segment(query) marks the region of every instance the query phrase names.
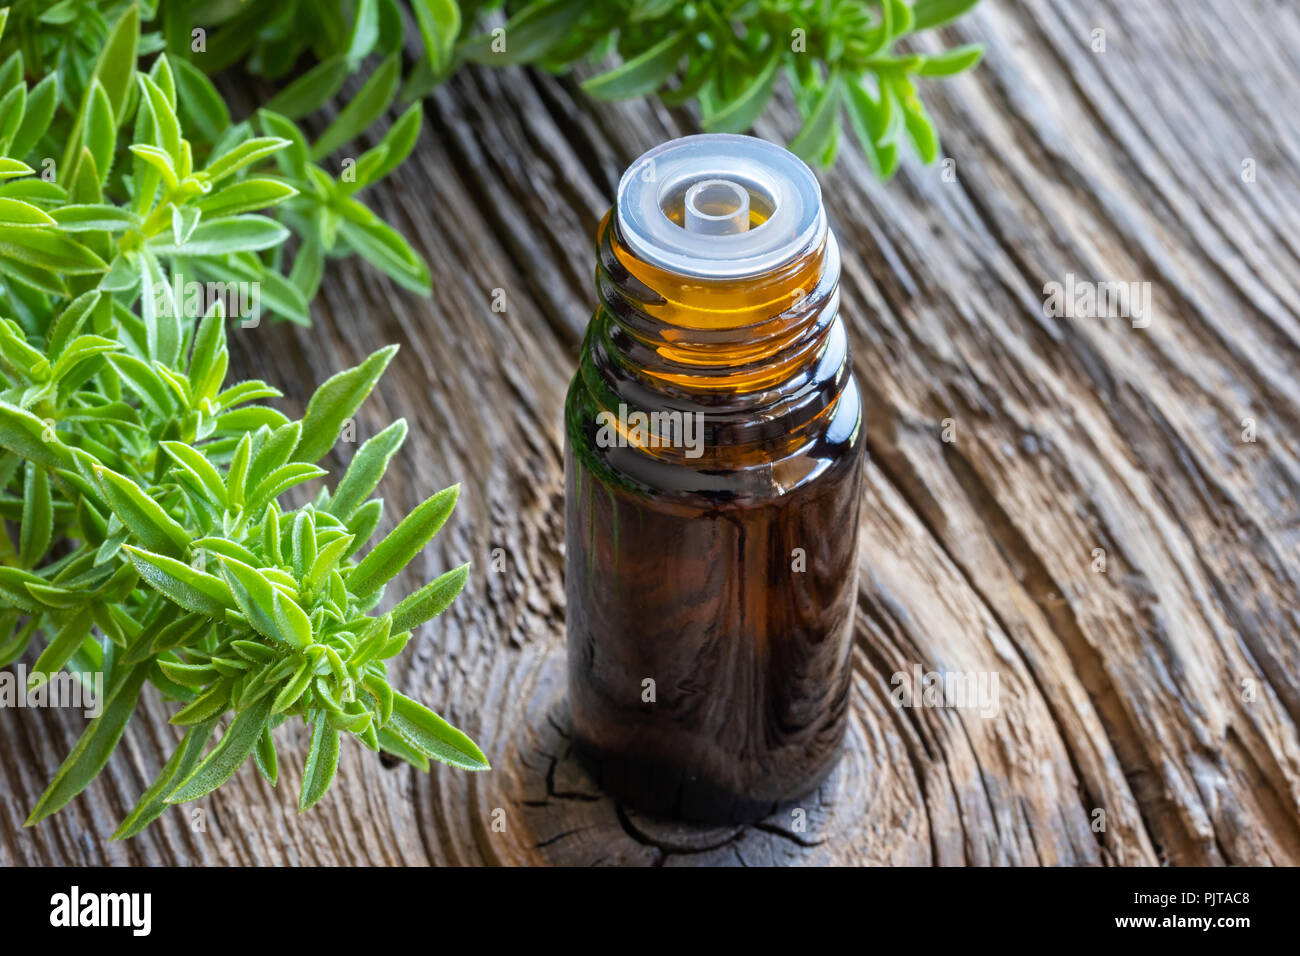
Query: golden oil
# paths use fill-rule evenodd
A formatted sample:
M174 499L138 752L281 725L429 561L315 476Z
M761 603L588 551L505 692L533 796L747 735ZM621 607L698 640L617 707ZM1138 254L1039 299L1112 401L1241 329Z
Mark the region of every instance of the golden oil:
M649 151L623 175L614 208L599 227L596 279L599 300L566 401L566 567L569 693L575 744L608 792L642 809L700 821L743 821L760 817L817 787L835 765L847 722L862 451L860 398L838 309L839 249L827 223L816 178L800 160L781 148L749 136L706 135L682 138Z

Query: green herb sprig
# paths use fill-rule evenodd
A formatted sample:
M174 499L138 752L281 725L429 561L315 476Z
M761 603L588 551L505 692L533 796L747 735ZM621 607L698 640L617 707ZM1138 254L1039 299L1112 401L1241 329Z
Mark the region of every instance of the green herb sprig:
M898 41L948 23L975 7L979 0L879 0L702 0L686 3L663 0L616 0L595 4L574 0L533 0L513 15L505 27L506 50L495 50L491 32L468 40L457 47L459 56L490 64L518 59L562 71L578 59L599 62L615 49L623 64L584 81L582 88L593 97L615 99L655 94L668 104L697 101L706 132L743 133L751 128L767 106L783 76L790 85L803 120L802 129L788 146L807 161L829 165L836 159L843 113L877 176L888 180L897 169L903 142L909 142L926 165L939 157L939 136L916 90L916 78L949 76L975 66L983 52L978 45L961 46L933 55L895 52Z
M336 94L347 75L370 69L376 55L383 58L366 81L371 103L377 91L399 91L398 57L413 49L416 55L401 88L401 100L415 103L467 61L492 66L528 64L563 73L579 63L602 64L615 52L623 62L581 84L588 95L615 100L656 94L666 104L696 103L706 131L740 133L752 128L783 80L792 90L804 124L789 146L809 162L834 163L844 117L876 174L886 180L896 172L906 142L927 165L939 156L939 136L917 91L918 79L948 77L975 66L983 53L979 45L965 45L931 55L896 51L900 40L950 23L976 7L978 0L566 0L312 0L305 16L306 0L262 0L237 4L212 0L171 0L160 8L156 0L141 4L147 19L158 23L150 43L210 74L236 64L267 79L284 79L308 57L316 64L287 86L270 108L295 118L313 111ZM192 52L195 30L210 32L203 54ZM82 22L62 13L57 29L83 29ZM508 16L503 26L489 18L502 9ZM384 111L356 110L372 121ZM347 140L325 137L333 147Z
M260 155L277 163L279 187L252 182L223 201L251 208L260 200L278 200L265 214L299 238L291 264L282 242L271 242L266 257L232 253L194 261L198 280L261 283L263 304L270 316L308 324L308 309L329 258L356 253L404 287L427 295L431 283L427 265L401 235L359 200L359 196L407 158L423 124L419 99L466 61L495 65L531 63L559 72L581 62L602 63L616 51L623 63L583 83L590 95L613 100L656 93L666 104L697 102L706 131L743 133L756 123L784 77L805 121L790 147L809 162L834 162L844 115L876 174L886 180L897 170L905 141L929 164L939 156L939 137L917 92L917 78L953 75L976 64L982 48L968 45L934 55L895 52L899 40L950 22L973 8L979 0L694 0L526 0L263 0L235 3L224 0L58 0L16 0L8 10L15 29L0 44L0 133L11 123L8 154L16 159L56 164L56 182L67 190L81 173L81 146L90 145L96 178L109 191L158 157L116 155L112 124L133 110L139 89L128 80L136 59L165 51L166 91L187 130L191 165L198 166L257 135L284 140L289 147ZM236 123L208 76L234 66L279 82L302 69L254 116ZM366 82L313 143L296 122L332 102L348 75L366 72ZM354 158L339 154L385 119L398 99L410 103L374 146ZM509 20L488 30L488 16L504 7ZM412 47L418 54L403 81L402 59ZM21 81L27 74L43 77L30 91ZM286 186L294 191L273 197L266 190Z
M327 476L319 465L396 352L389 346L320 385L297 422L261 402L281 393L261 380L227 384L226 318L219 294L196 315L174 279L214 275L261 282L264 298L292 298L293 277L276 283L275 258L290 231L261 212L276 205L302 216L300 183L319 179L301 161L302 145L291 136L223 135L199 162L185 117L216 94L201 78L158 54L147 73L138 69L139 25L132 6L116 22L71 108L44 79L29 88L22 69L0 66L0 191L0 517L0 667L15 662L39 638L31 685L38 686L64 668L82 680L103 677L102 707L31 812L29 825L54 814L87 786L111 757L147 682L178 707L171 722L188 729L178 748L114 836L136 835L170 804L198 799L227 781L250 756L272 784L278 775L273 729L295 716L313 727L299 800L302 810L321 799L335 773L342 734L427 770L430 758L475 771L489 764L470 738L390 685L386 662L402 651L415 628L445 610L466 582L468 565L450 571L378 614L386 585L429 543L455 506L456 487L432 495L369 550L384 504L372 495L407 431L399 420L362 445L339 481L296 509L279 504L286 491ZM55 130L64 147L57 175L43 176L22 157L46 154ZM259 169L270 158L286 162L296 176L277 176ZM371 183L388 160L386 153L369 167Z
M250 150L235 169L220 170L222 181L238 175L239 188L219 195L176 195L173 202L186 216L199 209L207 221L218 215L263 208L261 225L266 244L228 242L216 253L181 263L187 276L201 282L258 282L263 309L272 317L309 325L309 307L328 259L357 254L405 288L427 295L432 285L427 265L405 239L360 200L360 193L384 179L410 154L422 127L422 107L415 103L395 119L373 147L352 158L338 153L387 116L399 90L400 68L396 51L386 56L361 89L313 143L295 121L327 104L358 60L338 65L330 58L283 89L253 116L236 122L208 75L233 51L248 50L240 36L263 37L266 28L243 30L240 20L215 29L204 54L195 52L187 15L205 16L205 5L181 2L98 3L66 0L50 8L24 0L9 7L10 30L0 41L0 107L0 123L25 115L24 127L7 141L6 155L30 164L67 191L82 177L83 146L88 146L102 190L120 196L132 191L146 203L149 181L132 190L131 177L181 179L181 157L145 141L153 133L151 105L142 114L136 107L142 93L150 104L156 98L133 80L137 59L154 58L148 75L186 130L187 161L194 170L242 145ZM165 221L165 208L144 225L150 239ZM268 16L267 3L234 8L259 18ZM131 138L117 135L129 114L137 117ZM298 237L292 258L285 249L286 228ZM43 77L30 91L22 80L26 74ZM270 254L260 257L244 254L268 249ZM164 128L169 144L177 138Z

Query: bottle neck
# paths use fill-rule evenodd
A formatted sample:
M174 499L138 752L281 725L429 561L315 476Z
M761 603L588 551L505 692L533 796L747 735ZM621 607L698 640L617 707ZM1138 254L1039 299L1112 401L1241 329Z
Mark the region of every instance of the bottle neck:
M763 275L739 279L703 279L672 273L638 258L621 239L615 215L607 215L599 230L597 284L600 303L587 332L581 373L597 408L614 413L618 411L698 415L709 461L769 458L807 442L836 400L849 373L847 339L838 317L840 257L835 237L826 230L810 247ZM652 456L672 461L682 454L680 446L652 444L641 449Z

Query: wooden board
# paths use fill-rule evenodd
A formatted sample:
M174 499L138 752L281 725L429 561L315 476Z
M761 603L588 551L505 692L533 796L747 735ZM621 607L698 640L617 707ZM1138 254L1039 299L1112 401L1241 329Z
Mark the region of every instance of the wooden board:
M404 293L353 261L331 266L311 331L280 325L230 331L237 373L281 384L293 412L322 378L388 341L403 348L358 422L358 439L405 415L412 433L383 490L402 510L456 479L465 485L455 517L404 582L411 587L466 559L475 563L466 594L413 645L397 683L473 733L496 766L489 775L386 767L360 747L346 746L335 789L302 817L295 800L305 741L283 730L281 788L270 790L250 767L199 806L200 820L175 810L129 844L106 839L179 735L151 695L100 782L34 832L20 823L83 726L73 713L0 710L0 863L263 864L1243 864L1300 862L1300 209L1300 114L1292 107L1300 75L1300 13L1281 2L989 1L943 39L988 43L986 62L972 75L925 87L954 175L909 163L890 186L875 183L853 145L821 181L845 254L843 300L866 402L869 450L850 748L837 774L802 809L747 828L695 829L648 821L605 800L569 756L564 711L560 404L594 298L592 236L623 168L650 145L697 130L692 115L647 101L598 105L565 80L521 70L466 70L434 95L417 153L370 201L429 258L437 284L430 301ZM1045 285L1071 274L1088 281L1150 282L1152 322L1045 316ZM894 707L890 677L913 669L998 674L998 716L955 709ZM796 127L787 102L758 131L783 141Z

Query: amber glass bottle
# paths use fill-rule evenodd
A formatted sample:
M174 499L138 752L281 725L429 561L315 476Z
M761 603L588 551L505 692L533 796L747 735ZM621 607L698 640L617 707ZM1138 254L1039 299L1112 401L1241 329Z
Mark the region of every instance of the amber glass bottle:
M566 500L569 693L575 744L607 791L642 809L701 821L753 820L810 791L831 772L838 755L847 720L862 452L860 398L838 309L839 250L826 222L816 178L792 153L752 137L712 135L676 139L647 153L622 177L615 206L599 228L596 279L600 303L590 323L566 404Z

